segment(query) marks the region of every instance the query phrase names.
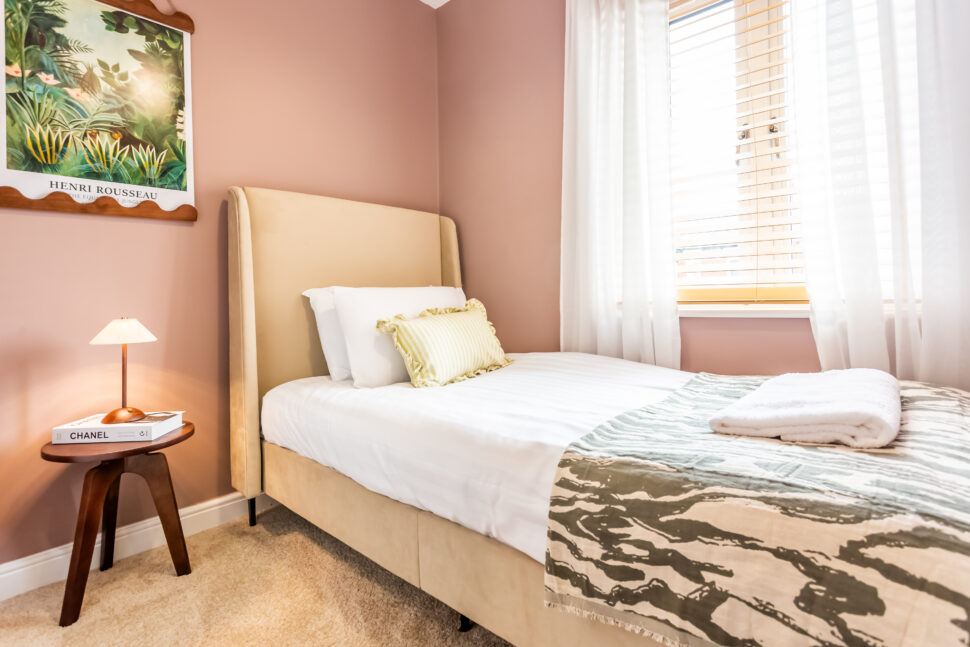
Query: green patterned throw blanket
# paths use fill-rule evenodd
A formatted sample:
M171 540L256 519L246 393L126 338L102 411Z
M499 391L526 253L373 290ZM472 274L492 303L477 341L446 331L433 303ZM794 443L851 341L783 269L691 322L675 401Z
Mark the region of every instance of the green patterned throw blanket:
M854 450L839 446L795 445L774 440L713 434L707 425L711 415L756 388L764 378L699 375L664 401L620 415L568 446L560 462L551 496L545 575L546 604L643 633L665 644L680 646L725 645L778 647L817 646L928 646L970 645L970 392L912 382L902 382L902 427L895 444L880 450Z

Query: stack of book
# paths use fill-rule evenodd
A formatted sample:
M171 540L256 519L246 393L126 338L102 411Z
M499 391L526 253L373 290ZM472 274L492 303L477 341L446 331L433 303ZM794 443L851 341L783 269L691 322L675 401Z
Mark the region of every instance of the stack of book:
M148 412L144 418L135 422L107 424L100 422L105 414L97 414L52 428L52 444L63 444L115 442L142 442L154 440L182 426L182 411L161 411L159 412Z

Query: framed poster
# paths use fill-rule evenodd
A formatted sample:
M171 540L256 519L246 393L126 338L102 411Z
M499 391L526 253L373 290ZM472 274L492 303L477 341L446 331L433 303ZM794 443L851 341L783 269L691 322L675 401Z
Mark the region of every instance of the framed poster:
M0 135L4 163L0 167L0 206L185 220L197 219L194 203L190 61L190 35L195 27L185 14L164 15L147 0L5 0L5 117Z

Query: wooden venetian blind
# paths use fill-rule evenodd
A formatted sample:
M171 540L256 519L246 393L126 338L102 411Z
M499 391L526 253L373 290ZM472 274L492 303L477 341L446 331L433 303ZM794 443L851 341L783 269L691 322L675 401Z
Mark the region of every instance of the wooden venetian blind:
M804 268L799 217L790 174L792 159L789 146L789 16L787 0L670 0L671 111L672 127L672 195L679 294L681 301L724 302L805 301Z

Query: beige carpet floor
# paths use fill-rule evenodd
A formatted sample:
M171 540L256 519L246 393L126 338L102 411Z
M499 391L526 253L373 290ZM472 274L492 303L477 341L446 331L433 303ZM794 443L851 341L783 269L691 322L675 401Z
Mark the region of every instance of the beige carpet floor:
M64 582L52 584L0 603L0 645L135 646L259 645L267 647L294 645L345 646L504 646L508 644L477 625L468 633L459 633L457 613L363 557L284 508L276 507L261 514L256 528L241 520L187 538L193 573L177 578L165 546L118 561L111 570L91 572L79 621L66 629L57 625Z

